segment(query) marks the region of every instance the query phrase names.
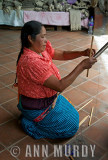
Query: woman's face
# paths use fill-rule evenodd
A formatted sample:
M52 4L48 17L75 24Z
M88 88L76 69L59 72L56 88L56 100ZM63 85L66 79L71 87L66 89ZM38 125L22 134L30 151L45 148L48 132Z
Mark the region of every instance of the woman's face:
M34 40L29 40L31 44L31 45L30 49L36 52L36 53L40 53L44 51L45 50L47 41L46 36L46 30L44 26L42 26L40 34L36 35L36 39Z

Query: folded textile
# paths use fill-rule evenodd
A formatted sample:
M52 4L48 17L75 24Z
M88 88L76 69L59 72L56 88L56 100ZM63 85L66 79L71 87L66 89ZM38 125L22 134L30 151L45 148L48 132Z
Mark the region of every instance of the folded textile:
M22 7L22 3L16 0L15 1L11 0L4 0L3 3L3 9L4 13L10 14L11 12L11 10L15 9L17 13L17 15L20 19L19 15L20 17L20 13L19 13Z
M81 14L80 10L76 10L72 9L69 11L70 15L70 27L71 31L77 30L81 30Z

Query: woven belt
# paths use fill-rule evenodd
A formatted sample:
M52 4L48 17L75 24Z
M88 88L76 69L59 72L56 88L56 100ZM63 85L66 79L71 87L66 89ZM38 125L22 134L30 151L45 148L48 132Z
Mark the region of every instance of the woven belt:
M51 105L43 112L37 117L32 121L38 122L44 119L47 114L52 110L50 109L54 109L58 96L60 93L57 93L57 96L54 101L52 105Z

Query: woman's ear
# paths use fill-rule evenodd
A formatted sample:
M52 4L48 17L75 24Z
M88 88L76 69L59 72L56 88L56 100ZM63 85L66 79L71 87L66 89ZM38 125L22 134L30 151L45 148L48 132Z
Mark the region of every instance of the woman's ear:
M28 35L28 40L30 43L31 45L33 42L31 38L31 35Z

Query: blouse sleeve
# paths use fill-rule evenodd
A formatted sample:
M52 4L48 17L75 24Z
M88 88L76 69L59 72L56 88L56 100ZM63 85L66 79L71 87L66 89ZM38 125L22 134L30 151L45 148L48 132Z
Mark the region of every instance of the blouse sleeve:
M37 60L33 61L32 62L32 63L30 67L29 67L27 72L28 76L28 78L34 82L34 83L38 84L43 85L43 84L45 81L46 80L53 74L50 70L50 68L49 64L44 61L40 59Z
M46 50L50 55L52 59L54 55L54 49L51 44L50 41L47 41L46 48Z

